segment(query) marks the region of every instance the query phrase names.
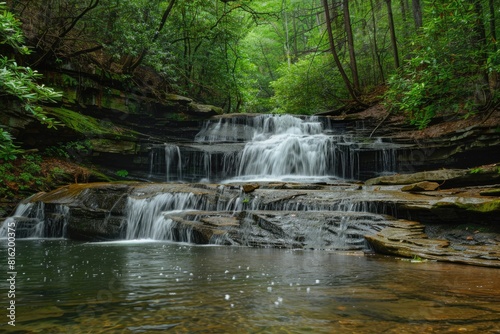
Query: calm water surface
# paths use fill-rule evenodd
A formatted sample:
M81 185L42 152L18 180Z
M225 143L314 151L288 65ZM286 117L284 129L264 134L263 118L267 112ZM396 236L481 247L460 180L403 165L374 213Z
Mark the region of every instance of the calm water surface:
M99 243L82 243L64 240L17 240L16 251L17 268L16 295L16 327L7 326L4 318L0 327L0 332L13 333L294 333L500 333L500 271L495 269L436 263L413 263L387 257L337 254L329 252L206 246L146 241ZM4 258L1 265L3 275L7 277L6 246L2 239L0 248ZM7 306L6 293L2 293L2 305ZM2 278L2 291L8 287Z

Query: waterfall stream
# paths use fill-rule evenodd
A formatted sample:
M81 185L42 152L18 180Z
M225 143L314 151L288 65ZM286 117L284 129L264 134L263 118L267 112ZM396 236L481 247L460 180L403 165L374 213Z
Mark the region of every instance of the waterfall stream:
M351 180L397 171L396 154L401 146L380 138L370 139L363 136L363 131L349 130L341 126L332 124L328 118L315 116L301 117L286 115L261 115L253 116L243 115L206 121L202 128L191 144L156 146L152 148L150 163L150 176L161 176L168 181L205 182L246 181L270 181L322 182L339 179Z
M381 214L391 210L373 202L364 202L360 192L348 196L341 192L310 193L314 199L302 200L303 193L292 194L285 192L275 199L276 190L268 189L250 195L245 193L241 184L247 182L297 182L304 185L312 183L333 184L397 170L396 156L399 146L381 138L370 139L362 137L358 129L349 129L335 124L325 117L298 117L287 115L239 115L206 121L192 143L154 145L151 150L149 176L181 187L182 182L220 182L218 190L212 194L194 189L163 190L149 194L122 194L117 198L102 222L94 221L88 224L96 226L95 235L105 239L108 231L119 231L119 238L169 240L186 242L291 247L301 247L327 249L366 249L364 238L365 233L373 233L388 221ZM71 207L65 204L52 204L46 207L43 202L20 204L15 215L7 219L0 231L0 236L7 236L6 227L9 222L16 221L18 237L68 237L67 226L70 219L77 221L77 226L70 231L79 237L83 228L79 211L71 218ZM90 208L96 217L101 215L99 199L84 199L84 206ZM123 214L115 217L111 213L122 207ZM239 224L239 230L231 228ZM124 204L118 203L124 197Z

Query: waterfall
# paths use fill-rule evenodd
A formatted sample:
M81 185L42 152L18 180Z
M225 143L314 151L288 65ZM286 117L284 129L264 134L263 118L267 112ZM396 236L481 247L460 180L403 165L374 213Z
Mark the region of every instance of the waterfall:
M150 198L139 198L129 197L126 210L127 216L127 224L126 239L150 239L163 240L184 241L189 242L190 234L188 230L182 231L181 236L177 235L180 233L176 229L177 225L172 220L168 218L168 214L181 211L194 210L206 210L210 209L206 199L202 196L198 196L191 193L163 193Z
M165 143L164 145L156 145L152 147L149 159L149 176L150 178L156 175L160 175L164 177L165 181L175 181L182 180L182 160L181 151L179 146Z
M69 217L69 207L62 205L55 205L52 212L49 214L46 213L46 205L42 202L24 203L19 204L13 216L6 218L0 229L0 238L8 237L9 227L15 226L16 237L21 238L56 238L65 237L66 233L66 228Z
M165 144L165 155L166 177L166 181L170 181L173 179L178 180L182 180L182 170L181 155L180 148L175 145L169 145ZM174 174L176 176L173 178Z
M206 121L192 143L155 145L152 149L150 156L150 176L157 178L162 174L165 181L205 182L260 181L272 180L276 181L321 182L339 179L364 179L378 175L397 171L397 151L401 146L385 141L381 138L374 139L366 138L365 129L358 127L349 130L341 124L335 124L328 117L311 116L271 115L232 115Z

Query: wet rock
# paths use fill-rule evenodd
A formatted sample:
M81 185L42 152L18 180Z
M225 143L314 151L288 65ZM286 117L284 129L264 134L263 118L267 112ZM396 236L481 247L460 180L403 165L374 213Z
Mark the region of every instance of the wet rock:
M260 187L258 184L245 184L242 186L243 192L247 193L251 193L252 192Z
M394 185L409 184L427 181L442 183L445 181L461 177L467 174L467 170L449 169L442 169L444 170L430 171L421 172L410 174L400 174L387 176L383 176L370 179L365 182L366 185Z
M426 181L421 181L423 182L420 182L405 186L401 188L402 191L413 192L431 191L435 190L439 188L439 183Z
M491 189L483 191L480 192L480 195L483 196L492 196L499 197L500 195L500 188L495 188L497 189Z
M223 109L222 108L211 105L197 104L199 103L196 103L192 102L188 104L189 111L195 113L202 114L206 114L210 116L221 114L223 113Z
M379 253L410 258L417 256L426 259L447 262L461 263L492 267L500 267L500 243L497 242L486 246L480 245L471 245L462 243L458 245L444 239L431 239L425 234L423 225L417 226L412 222L400 223L383 229L375 235L367 235L366 238L375 251Z
M26 201L36 204L42 214L36 218L46 220L45 236L55 236L65 229L67 238L79 240L112 240L126 238L128 231L143 229L139 236L205 244L210 243L259 247L303 248L338 250L368 250L367 239L377 252L406 257L418 256L435 260L495 266L500 262L497 255L498 251L500 220L500 199L479 195L479 190L471 193L439 190L424 192L402 192L398 186L367 186L360 190L356 184L328 185L306 185L282 183L256 183L248 189L253 191L241 194L242 185L125 182L127 183L97 183L68 185L50 192L37 194ZM460 224L475 226L464 232L453 232L453 227ZM437 224L442 227L443 233L429 233L425 230ZM30 215L25 225L31 230L36 222ZM162 233L147 234L156 230Z
M426 181L439 183L441 189L445 189L461 187L484 185L494 185L500 181L500 175L496 164L495 164L469 169L444 169L440 170L419 172L411 174L399 174L387 176L383 176L370 179L365 182L366 185L401 185L417 183Z

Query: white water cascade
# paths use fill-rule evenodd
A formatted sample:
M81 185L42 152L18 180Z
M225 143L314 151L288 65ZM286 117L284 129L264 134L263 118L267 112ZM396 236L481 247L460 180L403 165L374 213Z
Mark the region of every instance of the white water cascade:
M166 181L208 182L241 181L269 181L326 182L338 179L360 179L397 170L396 153L400 146L378 138L374 139L365 138L354 129L347 130L344 126L332 123L329 118L316 116L300 117L288 115L237 115L207 121L195 138L194 143L185 143L175 146L152 148L150 175L164 173Z
M116 238L166 240L197 243L195 239L204 237L198 228L203 224L200 217L207 215L217 223L237 224L231 219L241 214L247 214L246 222L236 240L245 240L245 233L250 231L254 239L248 241L248 245L262 244L266 241L256 241L256 237L263 239L274 237L279 225L256 217L263 213L253 214L258 211L293 212L315 211L309 216L301 216L300 222L291 218L288 232L283 232L283 239L291 238L290 244L301 241L307 247L341 249L362 246L365 239L357 226L369 226L374 217L364 219L352 212L393 212L391 207L365 207L362 192L353 193L355 198L346 198L346 192L316 194L313 200L301 200L308 192L291 195L284 193L275 199L264 190L263 198L251 192L247 194L236 182L254 181L317 182L336 184L338 179L358 179L365 174L369 175L394 171L397 167L396 158L398 146L380 139L362 138L355 130L334 124L326 117L298 117L287 115L243 115L220 118L208 121L192 143L169 143L154 145L151 152L149 174L157 180L171 182L162 192L125 194L127 198L121 215L106 217L104 225L116 220L120 221ZM66 206L49 204L46 208L40 203L36 205L19 206L15 216L8 219L0 231L0 235L7 235L5 227L8 222L15 220L20 237L65 237L70 208ZM200 181L224 183L216 188L215 192L203 191L211 185L199 185L195 188L172 182L200 182ZM205 242L230 242L231 235L214 234L214 239ZM223 214L223 218L210 216L209 211ZM284 214L294 218L296 213ZM325 239L325 231L332 236Z
M45 212L45 205L41 202L35 203L20 203L16 209L14 215L9 217L5 220L0 228L0 238L7 238L9 231L15 231L16 237L25 238L56 238L65 237L69 211L68 206L56 205L53 212L48 217Z
M163 193L153 197L143 198L137 198L129 197L127 204L127 224L126 239L142 239L171 240L191 242L190 238L191 234L187 229L178 235L174 235L180 231L178 231L174 222L168 218L168 214L181 211L196 210L201 210L207 206L206 202L204 198L190 193Z

